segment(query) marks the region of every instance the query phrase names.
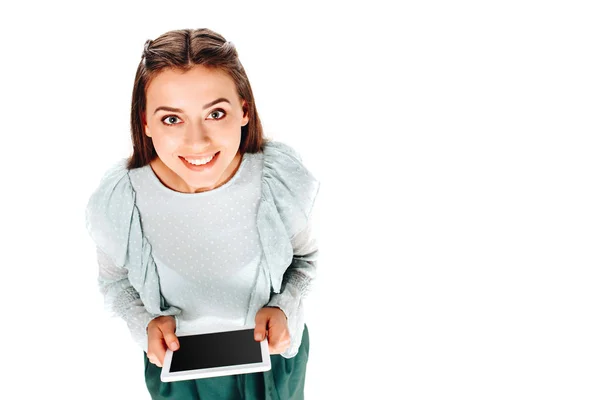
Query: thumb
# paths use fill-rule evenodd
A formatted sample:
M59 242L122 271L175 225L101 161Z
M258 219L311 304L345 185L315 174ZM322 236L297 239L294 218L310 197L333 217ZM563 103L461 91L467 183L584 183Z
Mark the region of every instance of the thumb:
M255 321L255 325L254 336L256 341L260 341L264 340L266 334L266 330L268 319L266 315L259 312L256 317Z
M166 343L170 350L175 351L179 348L179 343L178 339L172 330L171 332L163 332L164 338L165 343Z

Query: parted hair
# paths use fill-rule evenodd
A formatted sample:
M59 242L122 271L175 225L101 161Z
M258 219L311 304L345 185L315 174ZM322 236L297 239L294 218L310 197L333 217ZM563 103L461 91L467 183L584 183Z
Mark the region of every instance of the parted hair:
M250 83L243 67L238 57L237 51L233 43L225 40L223 36L207 28L187 29L169 31L152 40L146 40L141 60L138 66L133 87L130 119L133 153L128 159L127 166L129 170L147 165L158 156L155 150L151 139L144 134L144 117L146 106L146 92L150 81L164 69L179 69L186 72L197 65L219 69L227 73L234 81L239 97L247 103L245 110L248 114L249 120L247 124L241 127L241 134L240 153L256 153L262 151L264 143L268 140L263 137L263 128L256 107Z

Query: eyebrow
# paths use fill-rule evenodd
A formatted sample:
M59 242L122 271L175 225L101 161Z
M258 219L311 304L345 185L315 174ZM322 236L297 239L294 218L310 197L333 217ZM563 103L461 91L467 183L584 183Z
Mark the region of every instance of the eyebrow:
M159 106L159 107L155 109L154 113L155 115L157 111L163 110L171 112L176 112L183 113L183 110L179 109L180 108L175 108L164 106ZM231 103L228 99L224 98L219 98L217 99L212 101L208 103L203 106L203 110L208 108L218 103L223 102Z

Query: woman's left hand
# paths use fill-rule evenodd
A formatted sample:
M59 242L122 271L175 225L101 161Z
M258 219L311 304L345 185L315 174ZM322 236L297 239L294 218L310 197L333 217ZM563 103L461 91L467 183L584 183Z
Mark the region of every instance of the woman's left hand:
M257 313L255 320L256 325L254 333L256 341L262 341L266 335L268 341L270 354L279 354L284 352L291 344L286 315L279 307L262 307Z

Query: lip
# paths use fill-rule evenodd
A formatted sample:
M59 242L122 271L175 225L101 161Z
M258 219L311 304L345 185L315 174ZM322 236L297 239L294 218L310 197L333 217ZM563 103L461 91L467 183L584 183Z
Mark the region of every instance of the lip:
M209 170L214 166L218 159L220 155L220 151L215 154L215 155L209 163L202 165L199 166L193 165L189 163L181 156L179 156L179 157L184 165L189 169L193 171L205 171Z
M196 160L209 157L218 153L218 151L216 152L207 153L203 155L198 155L180 156L181 157L187 158L189 159Z

